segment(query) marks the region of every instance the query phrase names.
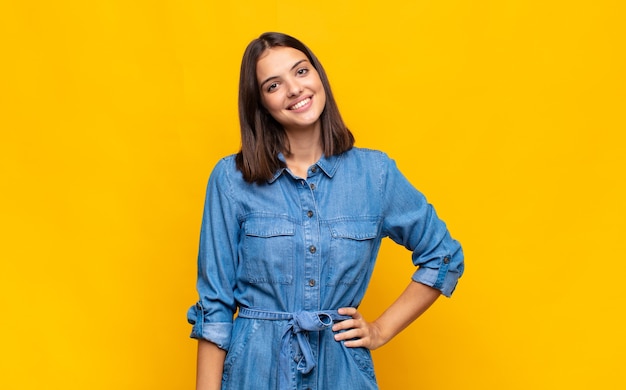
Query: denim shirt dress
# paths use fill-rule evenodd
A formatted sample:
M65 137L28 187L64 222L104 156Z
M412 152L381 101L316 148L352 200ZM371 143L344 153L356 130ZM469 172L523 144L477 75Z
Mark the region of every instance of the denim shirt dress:
M413 187L383 152L354 148L340 155L322 158L308 169L306 178L295 177L287 168L278 170L272 179L262 185L245 182L236 167L234 155L218 161L209 179L200 239L197 288L200 300L188 310L188 321L193 325L191 337L210 341L227 351L221 389L378 389L370 353L367 348L348 348L335 340L331 327L334 322L349 318L336 313L339 307L359 307L372 273L382 238L387 237L411 250L413 263L417 268L411 279L438 289L446 296L451 295L463 270L463 254L459 243L451 237L446 227L422 194Z

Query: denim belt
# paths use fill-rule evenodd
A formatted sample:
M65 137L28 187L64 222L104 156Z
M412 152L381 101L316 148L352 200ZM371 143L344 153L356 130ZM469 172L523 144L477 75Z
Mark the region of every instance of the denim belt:
M307 335L303 332L310 331L320 331L332 326L335 321L341 321L353 318L345 315L340 315L337 310L307 311L299 311L294 313L269 311L246 308L240 308L238 316L244 318L266 320L287 320L288 324L283 334L281 341L281 347L279 365L280 374L279 381L279 390L286 390L289 388L290 368L289 358L290 352L289 342L294 338L296 339L298 348L297 355L301 354L302 358L298 361L297 370L303 374L309 373L312 369L316 367L316 362Z

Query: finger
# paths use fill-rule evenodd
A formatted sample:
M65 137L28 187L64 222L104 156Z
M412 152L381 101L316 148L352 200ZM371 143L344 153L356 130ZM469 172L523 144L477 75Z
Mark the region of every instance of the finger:
M346 330L359 327L358 326L358 321L354 320L342 320L344 321L337 322L333 325L332 330L335 331Z
M338 313L342 315L355 316L353 315L358 314L357 309L352 307L344 307L338 309Z
M351 329L344 332L336 333L334 337L336 341L341 341L354 339L358 339L363 337L363 333L362 330L358 329Z
M354 339L350 340L347 340L343 342L343 344L344 346L349 348L362 347L367 347L367 344L364 339Z
M356 330L351 330L346 332L340 333L336 335L336 342L342 342L345 347L353 348L356 347L368 347L370 342L369 338L364 335L358 335L358 330L354 329Z
M344 329L339 329L338 333L336 333L336 339L344 340L354 338L362 338L369 337L369 328L366 326L355 326L348 327L347 325Z

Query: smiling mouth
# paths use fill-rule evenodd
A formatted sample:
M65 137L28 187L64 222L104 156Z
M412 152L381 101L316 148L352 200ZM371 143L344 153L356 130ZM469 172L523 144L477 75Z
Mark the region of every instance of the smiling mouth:
M311 101L311 98L307 98L297 103L290 107L289 106L289 110L296 110L303 107Z

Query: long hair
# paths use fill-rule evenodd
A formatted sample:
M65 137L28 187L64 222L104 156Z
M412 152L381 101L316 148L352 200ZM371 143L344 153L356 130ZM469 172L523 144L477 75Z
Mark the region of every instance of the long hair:
M283 33L267 32L251 42L247 47L244 53L241 65L239 88L239 116L241 135L241 149L236 158L236 166L242 173L245 180L250 183L255 182L261 184L271 179L277 170L285 165L278 157L279 153L289 154L290 150L288 139L284 129L268 112L262 105L261 96L256 74L257 62L259 58L267 49L279 46L293 48L304 53L319 75L326 95L326 104L320 117L322 150L325 156L331 156L340 154L352 148L354 144L354 137L344 123L332 93L327 76L320 62L310 50L299 40Z

